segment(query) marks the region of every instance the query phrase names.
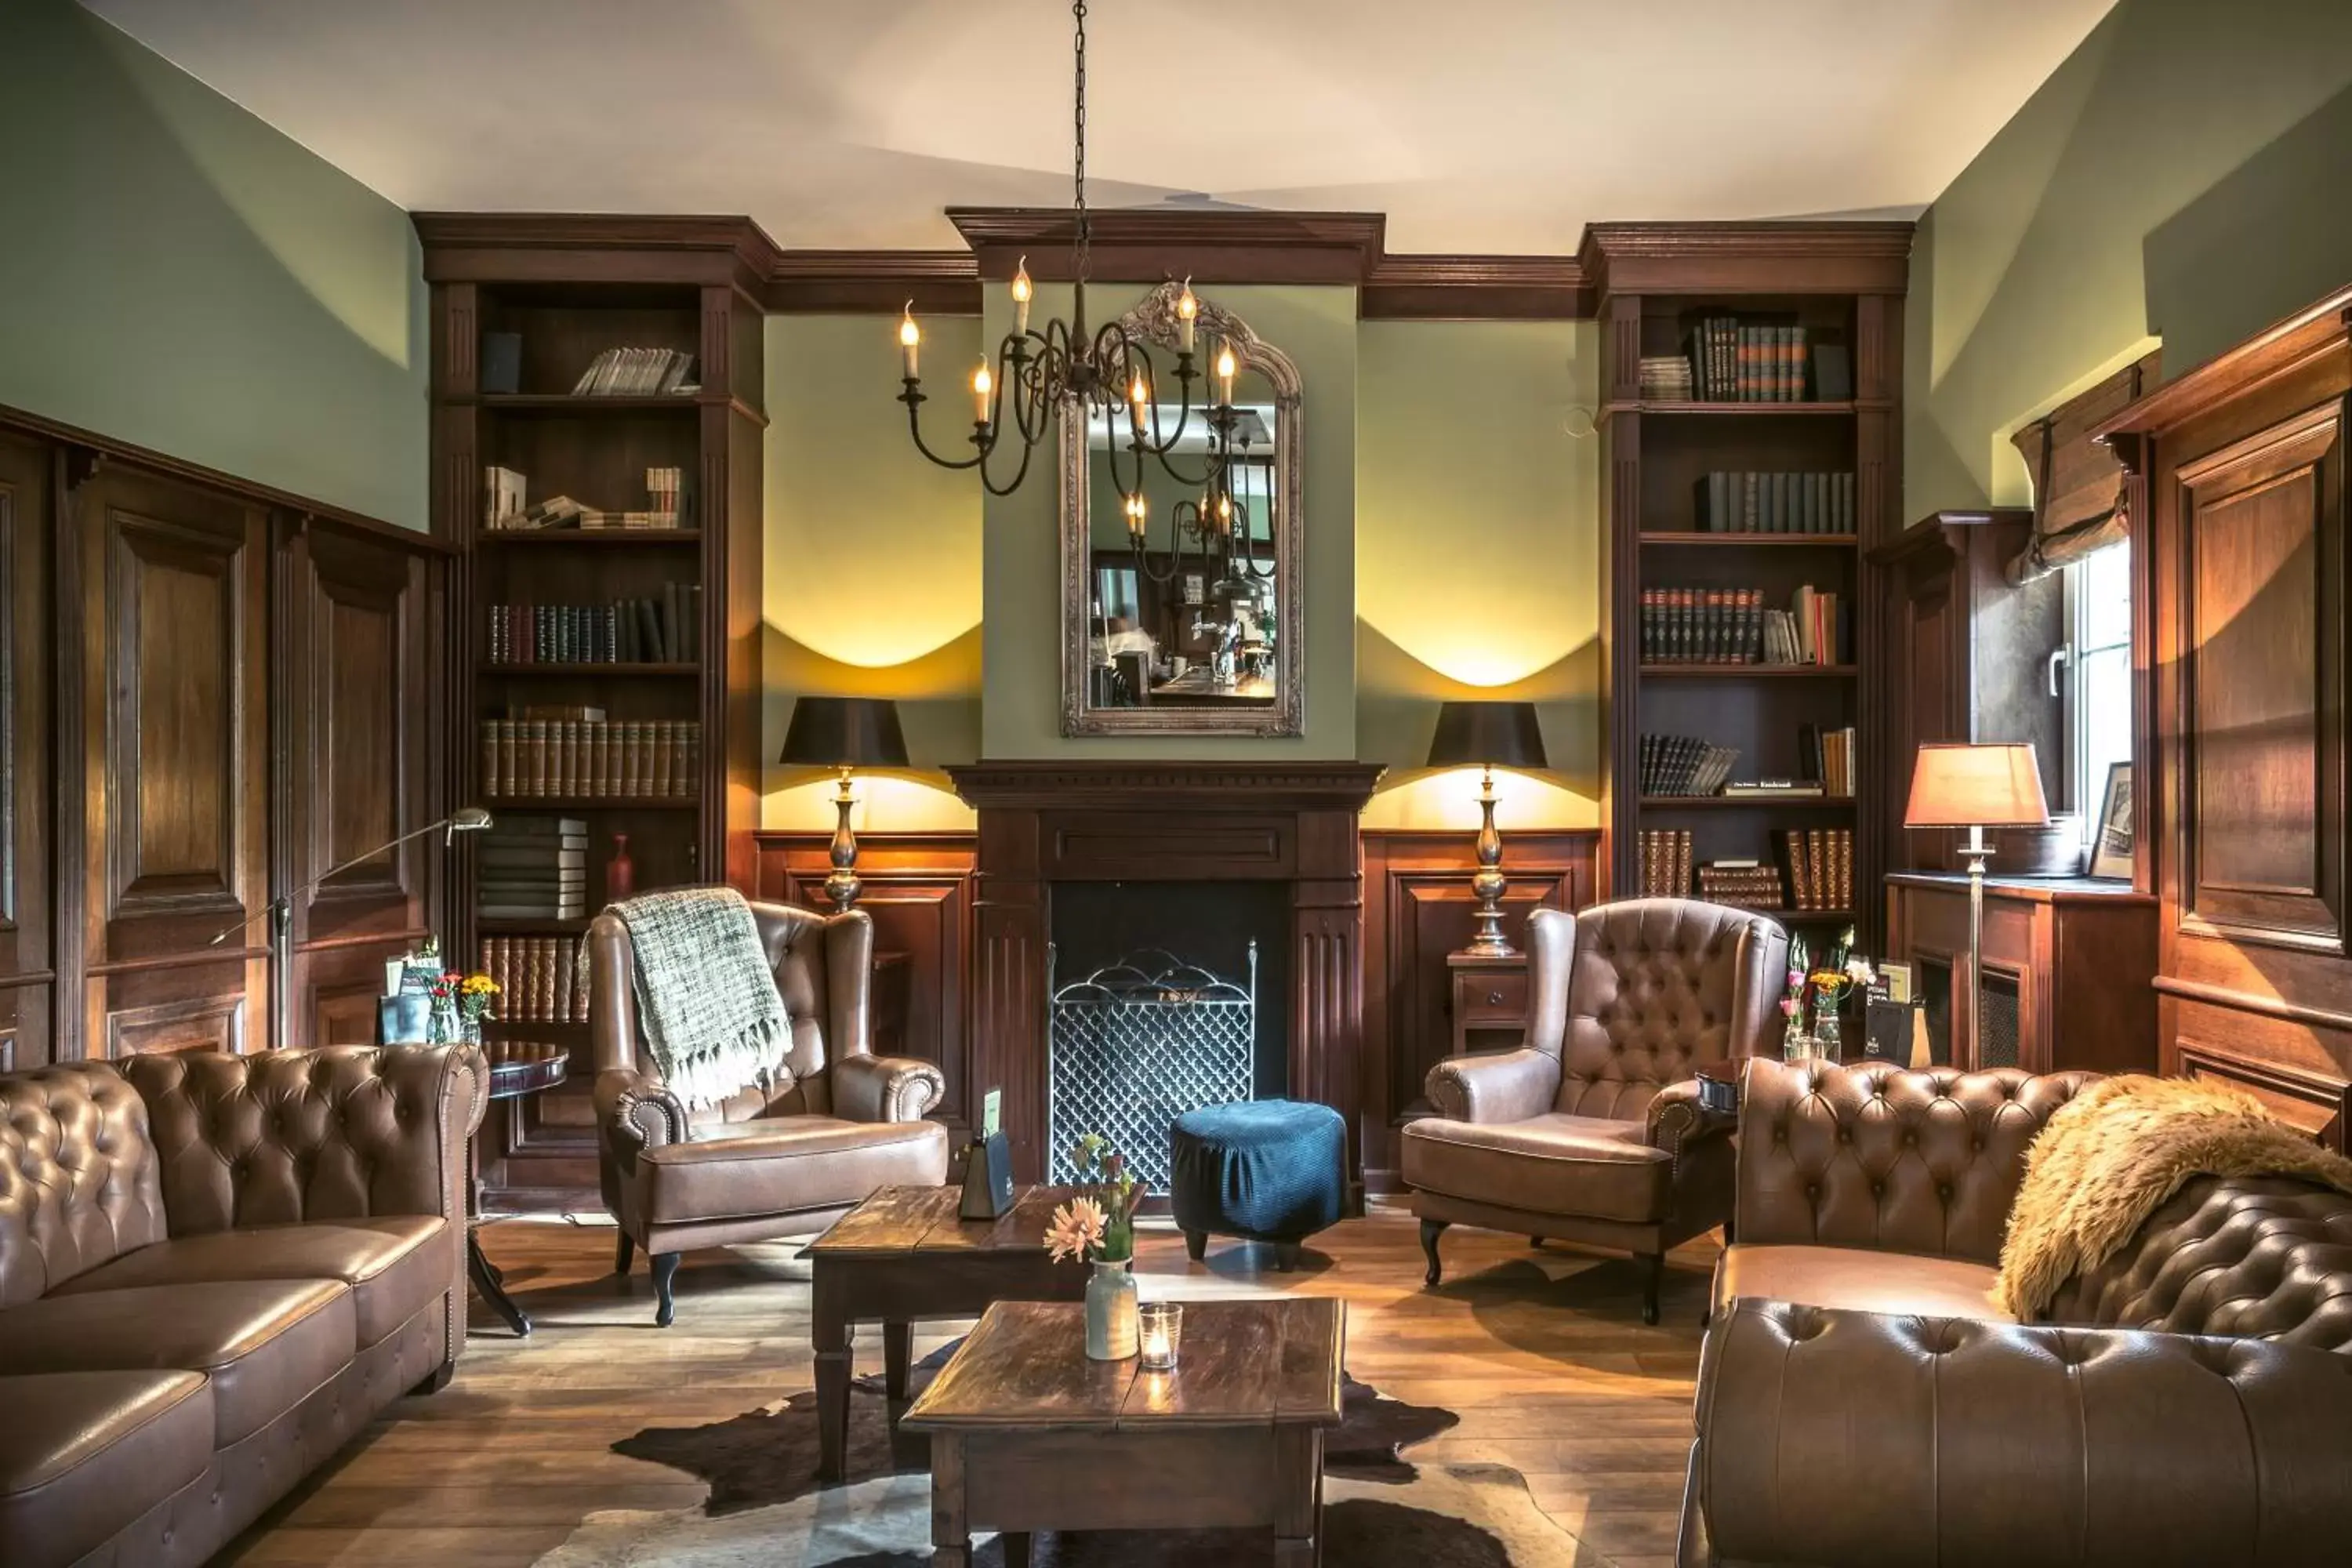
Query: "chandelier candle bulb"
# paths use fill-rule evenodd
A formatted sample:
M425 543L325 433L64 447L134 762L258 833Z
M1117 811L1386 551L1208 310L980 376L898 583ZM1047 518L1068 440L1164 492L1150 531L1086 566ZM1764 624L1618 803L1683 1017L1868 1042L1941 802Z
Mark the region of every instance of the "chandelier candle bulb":
M972 374L971 385L975 405L975 423L984 426L990 423L990 408L992 387L992 378L987 363L984 359Z
M1221 345L1215 362L1215 369L1220 384L1220 404L1230 405L1233 400L1234 380L1237 374L1238 365L1230 345Z
M1011 284L1011 296L1014 308L1014 331L1017 336L1027 333L1030 307L1034 292L1034 286L1025 268L1025 254L1020 259Z
M898 328L898 335L902 354L902 378L910 381L918 379L919 347L920 340L919 330L911 314L911 300L909 299Z
M1190 289L1188 279L1176 303L1180 353L1188 356L1194 351L1196 321L1198 313L1198 300Z

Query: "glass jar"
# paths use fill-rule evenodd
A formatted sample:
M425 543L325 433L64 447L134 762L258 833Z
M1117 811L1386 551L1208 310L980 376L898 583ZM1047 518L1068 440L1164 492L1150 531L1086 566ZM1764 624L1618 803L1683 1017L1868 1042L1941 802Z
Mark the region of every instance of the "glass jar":
M1088 1358L1104 1361L1123 1361L1138 1354L1139 1334L1138 1290L1131 1273L1130 1260L1096 1260L1085 1291L1087 1349Z

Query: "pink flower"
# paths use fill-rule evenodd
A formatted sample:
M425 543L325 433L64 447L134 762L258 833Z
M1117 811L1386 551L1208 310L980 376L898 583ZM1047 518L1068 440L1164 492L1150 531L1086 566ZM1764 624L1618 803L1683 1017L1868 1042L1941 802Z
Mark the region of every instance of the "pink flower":
M1081 1196L1056 1208L1045 1238L1051 1260L1082 1259L1102 1244L1107 1227L1107 1217L1101 1206L1094 1199Z
M1780 1004L1780 1010L1785 1016L1794 1016L1798 1010L1799 1003L1794 997L1783 997Z

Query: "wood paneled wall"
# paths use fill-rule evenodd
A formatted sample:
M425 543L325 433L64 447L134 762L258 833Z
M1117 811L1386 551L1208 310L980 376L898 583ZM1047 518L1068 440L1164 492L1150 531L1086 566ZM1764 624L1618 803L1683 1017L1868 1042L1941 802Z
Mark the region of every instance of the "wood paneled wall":
M443 812L436 788L440 554L432 542L26 416L0 413L0 1067L192 1048L254 1049L267 1043L271 1004L265 915L272 896ZM300 1044L371 1039L383 962L433 928L438 892L438 846L417 844L347 870L295 908L289 1041ZM243 937L214 938L250 918Z

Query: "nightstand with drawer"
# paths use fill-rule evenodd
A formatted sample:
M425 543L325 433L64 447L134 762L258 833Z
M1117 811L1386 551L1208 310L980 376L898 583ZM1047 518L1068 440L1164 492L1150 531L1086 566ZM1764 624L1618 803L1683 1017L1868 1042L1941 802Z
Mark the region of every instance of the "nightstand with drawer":
M1454 1054L1513 1049L1524 1042L1529 991L1528 962L1524 952L1499 958L1458 952L1448 954Z

